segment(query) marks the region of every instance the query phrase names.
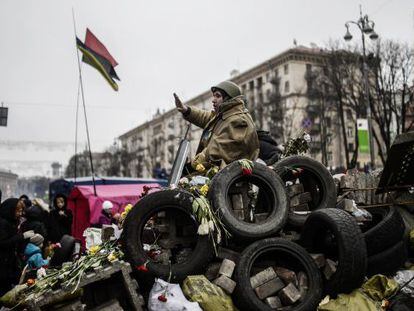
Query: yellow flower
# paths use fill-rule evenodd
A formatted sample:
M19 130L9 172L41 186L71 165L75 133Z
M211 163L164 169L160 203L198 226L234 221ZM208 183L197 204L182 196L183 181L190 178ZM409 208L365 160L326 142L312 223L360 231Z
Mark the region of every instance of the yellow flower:
M121 213L121 217L124 218L127 216L127 212L125 211Z
M132 204L128 204L127 206L126 204L125 211L127 214L132 208L133 207Z
M196 168L195 168L197 172L202 173L205 171L205 168L203 164L197 164Z
M113 261L117 260L117 257L112 251L108 256L107 258L109 262L113 262Z
M200 193L204 196L206 196L208 192L209 188L207 184L203 185L200 189Z
M95 255L98 251L99 253L100 247L101 246L96 245L94 246L92 246L89 250L89 254L91 255Z

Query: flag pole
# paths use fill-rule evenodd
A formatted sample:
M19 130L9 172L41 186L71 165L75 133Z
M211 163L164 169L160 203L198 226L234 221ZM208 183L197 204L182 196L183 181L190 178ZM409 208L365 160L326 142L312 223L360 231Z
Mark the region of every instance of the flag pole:
M75 147L74 172L74 184L76 184L77 176L77 148L78 130L78 119L80 92L80 81L79 79L77 94L76 116L75 131Z
M85 101L83 83L81 67L79 53L78 49L76 46L76 50L78 65L79 75L80 87L81 91L84 114L87 137L89 153L90 162L91 168L93 185L94 191L94 195L97 196L96 186L94 172L91 149L89 131L87 118ZM74 26L75 40L77 37L76 24L75 20L75 16L73 7L72 6L73 26Z

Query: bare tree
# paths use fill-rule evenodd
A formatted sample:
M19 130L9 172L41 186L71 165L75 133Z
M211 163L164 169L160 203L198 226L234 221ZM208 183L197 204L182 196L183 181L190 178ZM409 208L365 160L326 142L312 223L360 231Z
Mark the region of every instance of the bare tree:
M412 102L413 96L414 62L414 50L407 45L390 40L386 40L378 43L375 51L375 57L371 54L368 58L368 63L370 71L370 78L372 103L371 108L374 121L378 126L373 131L373 135L378 147L379 153L383 164L385 164L387 154L395 136L410 129L413 124L406 124L408 103Z
M270 117L272 121L269 127L269 131L272 137L274 137L279 143L284 140L284 119L285 111L282 97L280 91L280 77L277 76L276 72L274 72L270 82L272 85L272 89L268 96L266 104L268 107Z
M91 174L91 169L89 156L89 152L86 150L82 153L80 153L71 157L67 166L65 170L65 177L74 177L75 175L78 177L90 176ZM75 161L76 163L76 175L75 172Z
M361 80L360 63L360 55L354 51L346 50L341 48L338 42L331 42L329 50L326 51L325 58L325 62L320 68L307 72L306 77L308 84L308 95L310 99L316 102L316 108L314 104L315 116L319 118L321 142L322 159L326 161L326 138L327 136L325 120L328 112L334 112L338 117L345 157L346 165L347 168L354 168L358 161L358 154L359 144L357 132L357 119L364 116L364 107L363 92ZM352 124L355 134L353 138L354 148L350 151L347 130L348 124Z

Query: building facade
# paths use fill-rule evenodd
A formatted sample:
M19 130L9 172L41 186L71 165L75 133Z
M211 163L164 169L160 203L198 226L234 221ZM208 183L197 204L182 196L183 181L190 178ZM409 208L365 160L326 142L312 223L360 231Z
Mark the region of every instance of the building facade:
M305 131L310 134L312 138L310 156L320 161L330 168L334 169L345 166L345 157L342 145L343 132L340 128L338 119L334 112L325 111L321 114L320 101L312 99L309 95L309 73L316 72L324 63L326 52L318 47L309 48L301 46L296 46L244 72L233 76L231 80L241 86L247 101L247 106L255 122L258 129L267 130L280 143L284 143L288 138L298 136ZM164 113L159 113L151 120L125 133L119 137L122 147L134 155L128 166L128 170L133 177L152 177L155 170L164 169L170 171L179 145L180 139L184 134L188 123L175 108ZM208 90L186 102L187 105L209 110L212 108L212 92ZM347 133L350 143L348 147L352 150L352 142L356 134L354 115L350 112L346 112L345 117ZM202 130L192 124L188 139L191 141L190 156L194 156ZM359 158L361 166L369 160L369 154L360 154ZM312 113L314 107L319 113Z
M0 168L0 189L2 193L2 196L1 201L5 200L6 198L13 197L17 195L17 187L18 175L13 173L9 171L1 170Z

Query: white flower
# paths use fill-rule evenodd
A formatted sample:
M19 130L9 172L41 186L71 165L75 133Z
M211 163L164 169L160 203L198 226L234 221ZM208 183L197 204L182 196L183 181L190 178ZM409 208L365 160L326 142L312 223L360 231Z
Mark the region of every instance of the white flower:
M197 234L202 235L207 235L209 232L209 226L207 220L204 218L203 217L201 223L198 228Z
M39 279L39 280L46 276L46 272L45 268L42 267L38 269L37 272L37 279Z
M217 243L220 244L221 242L221 232L219 229L217 232Z
M183 177L179 180L179 184L185 185L189 183L189 179L187 177Z
M306 132L303 136L303 139L307 142L309 143L311 140L311 136L308 134Z
M209 230L212 232L214 231L214 223L211 219L210 221L208 221Z

